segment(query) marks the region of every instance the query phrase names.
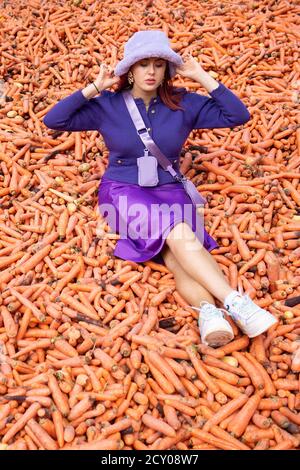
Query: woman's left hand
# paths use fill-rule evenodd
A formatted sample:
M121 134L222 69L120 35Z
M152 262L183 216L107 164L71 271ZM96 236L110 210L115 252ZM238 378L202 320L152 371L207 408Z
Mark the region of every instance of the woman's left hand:
M186 78L194 80L201 73L205 72L204 70L197 60L190 54L185 54L187 55L182 56L184 63L183 65L176 68L176 73Z

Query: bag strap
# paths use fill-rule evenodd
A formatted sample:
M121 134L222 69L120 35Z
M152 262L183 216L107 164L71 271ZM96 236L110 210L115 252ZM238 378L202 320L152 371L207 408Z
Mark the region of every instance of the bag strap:
M137 130L139 136L143 142L146 148L150 151L152 155L156 157L160 165L173 176L173 178L180 182L188 179L180 173L180 175L175 171L169 159L163 154L150 135L146 127L143 119L138 108L130 91L123 91L122 93L128 110L134 124Z

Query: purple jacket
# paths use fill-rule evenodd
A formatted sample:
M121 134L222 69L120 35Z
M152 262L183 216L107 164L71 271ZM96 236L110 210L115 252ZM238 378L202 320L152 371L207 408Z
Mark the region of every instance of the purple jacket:
M49 129L68 131L75 131L98 130L102 135L106 146L109 151L109 163L103 177L123 182L138 184L138 179L136 159L143 155L144 144L137 133L121 93L104 90L100 95L87 100L80 89L56 103L44 117L43 122ZM184 110L172 110L163 103L159 96L151 99L149 108L147 113L143 98L136 98L135 101L152 138L169 160L173 161L174 170L179 170L180 154L186 140L193 129L231 128L244 124L250 119L250 114L247 108L240 99L223 84L219 82L219 87L210 93L211 97L188 91L184 88L185 93L180 103ZM158 165L159 185L172 182L177 183L173 178L170 173Z

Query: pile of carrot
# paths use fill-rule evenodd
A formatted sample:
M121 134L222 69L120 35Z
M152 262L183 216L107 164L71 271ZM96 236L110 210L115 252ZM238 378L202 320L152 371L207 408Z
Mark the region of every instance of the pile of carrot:
M300 74L297 24L300 7L294 1L245 2L232 8L231 2L165 1L137 3L84 0L64 3L52 1L42 4L36 0L5 3L0 14L0 77L0 316L0 450L112 449L161 450L165 449L284 450L300 448L300 239L300 123L298 110ZM242 99L251 113L251 120L239 128L192 131L182 155L181 169L197 186L208 202L205 211L206 228L220 245L212 253L233 288L242 288L257 304L273 313L280 321L266 333L250 340L233 324L235 340L216 350L201 344L196 313L176 290L174 276L166 267L150 261L139 264L112 256L118 235L112 232L98 211L97 188L108 163L108 151L98 131L75 132L49 131L41 120L56 102L97 77L99 60L111 65L123 57L120 46L140 27L164 29L177 53L188 51L201 60L201 64ZM196 91L201 85L177 76L172 83Z

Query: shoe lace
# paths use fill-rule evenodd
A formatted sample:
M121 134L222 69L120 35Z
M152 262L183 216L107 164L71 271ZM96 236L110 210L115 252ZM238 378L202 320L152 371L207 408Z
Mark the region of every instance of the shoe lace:
M224 313L228 314L228 313L225 309L219 308L218 308L214 305L206 301L202 301L200 304L200 308L194 307L195 306L190 306L190 308L192 308L200 312L201 314L201 318L207 320L211 319L216 316L217 313L219 317L220 315L224 317Z
M238 306L239 312L238 312L240 316L244 319L247 324L251 319L260 309L260 307L255 304L250 297L246 294L244 294L235 305ZM234 300L233 303L234 305Z

